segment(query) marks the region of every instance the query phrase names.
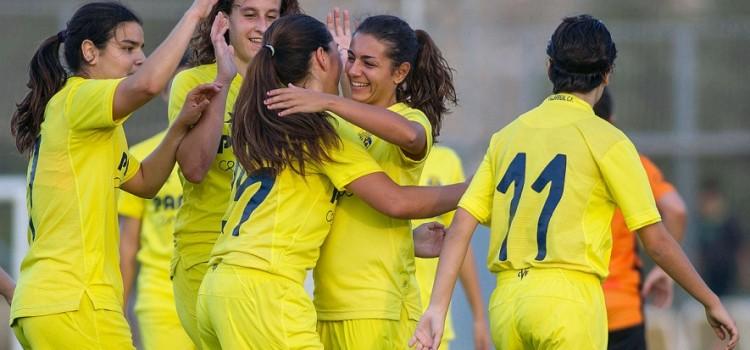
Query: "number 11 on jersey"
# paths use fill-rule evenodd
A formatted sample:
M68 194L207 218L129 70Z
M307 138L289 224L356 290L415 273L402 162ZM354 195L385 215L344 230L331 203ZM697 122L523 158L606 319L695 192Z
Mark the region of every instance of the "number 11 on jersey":
M537 233L536 237L538 250L535 260L540 261L545 259L547 251L547 236L549 223L554 212L562 197L565 179L567 159L565 154L557 154L547 165L530 187L539 194L550 184L550 191L541 211L537 226ZM525 184L526 166L526 153L518 153L511 162L497 186L498 191L505 194L513 184L514 188L510 206L508 230L502 243L499 258L502 262L508 259L507 250L508 237Z

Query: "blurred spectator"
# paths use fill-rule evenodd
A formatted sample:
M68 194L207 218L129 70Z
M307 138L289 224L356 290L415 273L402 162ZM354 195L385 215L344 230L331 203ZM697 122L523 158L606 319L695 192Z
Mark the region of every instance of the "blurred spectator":
M700 267L701 273L709 286L717 295L724 296L731 292L736 283L738 270L737 265L740 250L743 244L743 237L738 220L728 207L724 196L717 181L713 179L709 179L701 184L699 199L699 215L697 225L699 240Z

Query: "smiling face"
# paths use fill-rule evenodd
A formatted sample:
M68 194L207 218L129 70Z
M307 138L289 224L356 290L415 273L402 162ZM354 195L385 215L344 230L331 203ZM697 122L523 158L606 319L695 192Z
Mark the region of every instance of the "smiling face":
M233 47L237 58L245 62L250 62L260 49L263 35L272 22L280 17L280 12L281 0L235 0L232 6L231 12L229 16L229 36L230 42Z
M392 59L388 57L389 48L388 44L380 41L370 34L357 33L352 39L346 65L346 72L350 82L352 93L352 99L360 102L383 107L388 107L396 103L396 88L405 78L409 70L409 63L402 63L399 67L395 67Z
M144 42L144 34L141 25L136 22L123 22L114 29L112 36L107 42L105 47L101 49L96 48L90 41L83 41L82 48L85 63L82 68L86 75L91 78L100 79L118 79L133 74L141 65L145 59L145 55L143 50Z

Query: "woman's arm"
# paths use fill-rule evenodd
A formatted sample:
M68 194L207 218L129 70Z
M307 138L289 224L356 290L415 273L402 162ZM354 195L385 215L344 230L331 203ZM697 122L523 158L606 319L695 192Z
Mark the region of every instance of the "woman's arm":
M188 44L197 25L207 15L217 0L195 0L169 35L150 56L133 75L127 77L117 87L114 98L113 107L113 119L116 121L125 117L140 107L162 91L172 76L187 48Z
M136 260L136 256L139 249L140 237L141 220L130 216L119 215L120 235L120 268L123 280L124 294L124 309L127 310L129 300L135 280L137 267Z
M466 189L467 184L463 183L445 186L400 186L395 183L383 172L377 172L358 178L347 185L347 189L363 200L375 209L386 215L396 218L405 219L430 218L455 209L458 202Z
M167 131L164 138L157 148L147 157L142 161L137 173L130 179L121 185L121 189L143 198L152 198L160 189L171 173L175 165L177 148L190 128L200 119L203 112L210 102L221 89L220 85L214 83L201 85L192 90L189 94L179 116Z
M278 111L278 115L281 117L297 113L311 113L329 111L334 113L355 125L370 132L388 142L398 146L407 154L416 159L422 159L427 149L427 136L426 131L422 125L416 122L408 120L402 116L385 108L366 104L342 97L297 87L290 84L288 88L276 89L268 92L268 97L264 102L269 109Z
M459 277L468 302L471 308L474 322L473 326L474 334L474 344L476 350L489 350L491 347L491 338L489 334L489 328L486 313L486 309L483 300L479 283L479 277L472 247L469 244L464 261L459 272Z
M215 80L222 88L207 107L203 117L187 133L184 140L177 149L177 161L183 174L187 180L193 183L200 183L208 172L212 163L216 156L224 125L224 118L226 111L226 103L232 82L237 73L236 67L233 58L233 48L226 43L224 36L229 27L228 20L224 14L220 13L213 22L211 35L217 62L217 76Z
M5 299L9 305L11 304L13 297L15 287L15 283L13 279L0 267L0 293Z
M441 252L429 306L420 320L414 335L409 342L409 346L417 345L418 349L424 348L428 349L440 343L443 334L445 319L458 275L465 258L473 233L478 223L474 217L462 208L458 208L450 227L446 234Z

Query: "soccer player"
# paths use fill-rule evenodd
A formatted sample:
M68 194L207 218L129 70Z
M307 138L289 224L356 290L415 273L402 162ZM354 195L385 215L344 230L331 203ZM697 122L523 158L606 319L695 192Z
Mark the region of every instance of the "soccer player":
M153 199L144 199L125 192L120 193L118 204L120 235L121 270L123 274L126 310L137 270L137 289L134 309L140 330L140 338L145 349L161 349L169 347L180 349L190 349L195 347L185 332L177 316L171 282L169 278L169 268L173 250L173 236L174 218L182 200L182 189L175 167L165 183ZM166 132L162 132L130 148L130 153L138 159L142 159L155 149L164 137ZM141 268L136 267L136 258Z
M477 269L474 257L473 249L469 247L463 264L460 271L459 276L474 318L473 329L475 350L490 349L491 341L489 334L485 308L482 298ZM445 146L435 145L428 156L419 182L420 186L435 186L465 182L465 177L461 160L454 150ZM432 259L416 258L416 277L419 284L421 301L424 308L428 306L437 267L438 259ZM441 344L441 349L447 350L451 341L455 338L451 314L449 310L446 319L443 342ZM449 225L454 213L450 212L437 217L437 222L444 225ZM432 219L425 220L413 220L411 225L415 227Z
M319 320L318 328L324 347L333 349L396 348L406 343L422 311L415 273L414 250L411 227L408 220L393 218L376 210L358 196L348 193L340 199L330 233L321 250L321 257L314 271L315 290L314 301ZM451 70L438 48L426 32L412 29L406 22L394 16L375 16L367 18L357 29L351 41L345 70L349 80L353 101L371 105L370 111L387 109L395 113L375 118L346 109L352 104L334 96L327 109L354 124L361 142L390 178L400 185L416 185L435 138L439 133L442 117L447 110L446 103L455 101Z
M735 348L738 338L737 328L718 297L708 288L663 225L636 149L624 134L594 114L592 107L598 100L609 81L616 54L615 44L603 23L588 15L564 18L548 42L548 75L553 85L553 95L493 135L488 150L459 206L444 243L430 305L410 342L419 349L434 348L440 343L445 316L454 284L472 234L478 223L491 224L491 239L488 260L489 269L497 275L497 286L490 301L489 312L493 342L498 349L605 349L607 342L606 310L600 281L607 276L611 246L611 220L615 207L620 207L629 230L637 231L647 254L706 308L707 319L719 338L728 340L727 348Z
M612 252L609 268L609 275L603 283L604 295L607 308L608 331L608 349L615 350L646 349L646 343L643 308L645 296L653 295L655 304L659 307L668 307L671 303L673 292L673 281L658 265L652 269L644 280L641 277L641 262L638 256L638 247L634 233L628 230L620 209L615 212L612 222ZM647 157L639 155L642 163L658 208L666 228L679 243L682 239L686 222L686 209L682 198L672 185L664 179L660 170ZM614 122L612 97L609 88L605 88L600 99L594 106L594 113L610 123Z
M230 185L236 160L232 151L230 139L231 112L244 75L249 64L260 48L263 33L272 22L281 16L299 12L299 6L296 0L219 0L212 9L207 21L201 24L192 43L193 56L190 61L195 67L181 72L175 77L170 94L168 112L170 123L178 115L188 91L201 84L219 79L224 85L216 101L226 102L212 104L208 109L219 109L220 113L206 113L212 118L203 118L188 134L178 150L179 173L184 192L183 204L177 214L175 225L175 250L171 270L175 301L180 320L188 334L198 347L200 343L195 310L198 289L206 270L210 252L220 232L222 217L229 203ZM214 24L213 19L219 13L228 20L228 42L224 43L219 52L215 48L218 43L215 36L211 35ZM217 61L227 59L233 63L231 71L221 72Z
M0 267L0 293L5 299L9 305L11 304L13 297L15 287L15 283L11 277Z
M210 84L196 88L190 95L189 101L157 149L140 163L129 154L122 125L131 113L157 95L169 81L187 46L192 33L201 19L206 16L215 0L196 0L163 43L146 60L142 49L144 41L140 19L127 8L115 2L85 4L77 10L64 30L46 39L32 58L29 85L31 90L19 105L12 118L12 129L19 151L29 155L27 204L30 215L28 235L30 247L21 265L20 276L11 307L10 323L20 343L26 348L44 349L59 348L93 349L98 348L124 349L133 348L129 327L123 315L122 279L119 269L116 188L141 196L154 196L174 167L176 149L186 132L199 119L203 109L218 91L218 86ZM58 50L63 43L66 65L70 71L70 77L60 61Z
M385 174L361 145L357 135L348 124L330 114L312 115L305 113L280 118L262 104L268 90L291 83L313 90L333 94L338 93L341 63L336 43L324 24L307 15L290 15L275 21L264 35L264 48L254 58L237 99L232 128L232 142L239 164L235 171L232 194L222 231L211 254L210 266L199 292L198 307L199 325L204 349L323 349L316 330L316 312L303 287L306 272L314 266L333 219L339 189L347 188L370 205L388 215L401 218L428 217L451 210L462 193L463 184L435 188L398 186ZM425 230L416 230L412 254L437 255L442 237L441 225L422 225Z

